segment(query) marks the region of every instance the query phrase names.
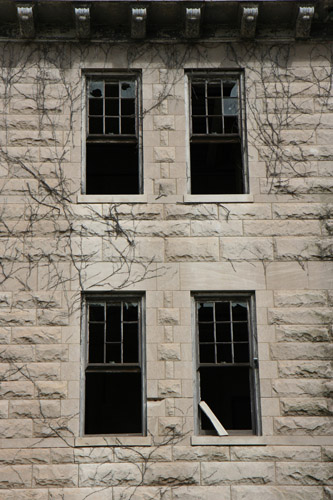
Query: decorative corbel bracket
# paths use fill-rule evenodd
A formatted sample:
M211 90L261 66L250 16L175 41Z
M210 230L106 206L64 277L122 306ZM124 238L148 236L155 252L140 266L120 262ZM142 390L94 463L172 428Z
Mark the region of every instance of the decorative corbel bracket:
M90 34L90 7L88 6L83 6L83 5L78 7L74 7L74 11L76 31L76 36L79 38L89 38Z
M258 15L258 4L250 4L248 5L241 6L241 38L252 39L256 36L255 35Z
M311 25L314 14L314 5L309 5L307 6L299 6L298 17L297 15L296 26L295 37L302 39L308 38L310 35Z
M135 39L141 39L145 38L146 34L147 7L132 7L131 12L131 37Z
M186 8L185 15L185 36L188 38L198 38L200 35L201 12L201 7L197 8Z
M17 13L20 30L21 36L25 38L33 38L35 35L35 30L33 12L33 6L26 4L17 5Z

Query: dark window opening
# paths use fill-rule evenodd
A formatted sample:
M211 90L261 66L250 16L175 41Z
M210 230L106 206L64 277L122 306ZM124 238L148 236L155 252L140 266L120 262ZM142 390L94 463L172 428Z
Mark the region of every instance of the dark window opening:
M87 131L86 154L86 186L85 190L87 194L140 194L140 158L138 98L138 79L121 79L112 77L105 79L89 78L87 89Z
M143 434L143 381L142 358L141 325L141 305L139 299L104 299L98 300L87 298L87 337L85 383L85 434Z
M199 400L206 403L227 431L233 433L258 433L259 425L259 418L257 411L258 383L257 363L254 353L256 349L251 323L251 297L238 297L229 298L196 298L197 359L197 373ZM206 434L217 434L210 420L203 412L199 410L199 422L200 432Z
M244 165L242 119L240 80L239 75L218 77L191 77L190 84L190 99L191 105L190 130L191 194L240 194L246 192Z

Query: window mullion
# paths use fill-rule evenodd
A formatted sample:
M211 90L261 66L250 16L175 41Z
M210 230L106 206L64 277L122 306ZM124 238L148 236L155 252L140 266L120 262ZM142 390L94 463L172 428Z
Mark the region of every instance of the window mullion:
M209 81L205 80L205 97L204 95L205 101L205 114L206 130L206 134L209 134L209 124L208 107L208 82Z
M230 321L231 333L231 347L232 363L234 363L234 341L233 328L233 324L232 307L232 301L229 301L230 314L230 318L231 322Z

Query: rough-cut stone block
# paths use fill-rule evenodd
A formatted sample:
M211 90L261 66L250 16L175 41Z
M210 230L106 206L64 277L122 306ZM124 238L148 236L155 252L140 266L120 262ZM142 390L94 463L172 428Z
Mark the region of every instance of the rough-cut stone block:
M171 500L172 491L166 486L156 487L142 486L136 487L128 486L126 487L112 487L113 495L112 500L151 500L160 498L162 500ZM104 491L104 496L98 497L97 496L97 500L105 500L105 489ZM95 497L95 493L93 491L93 498Z
M143 479L144 484L149 485L186 485L199 484L200 476L199 464L192 464L179 462L176 464L171 463L157 464L152 463L147 469Z
M327 303L327 299L326 292L317 290L313 291L293 290L294 291L284 290L274 291L274 302L276 307L304 307L308 306L312 307L325 306Z
M333 367L331 361L291 361L278 361L278 367L279 377L284 378L326 378L328 379L333 378Z
M276 256L277 260L295 260L299 259L310 260L331 260L333 251L332 240L325 238L319 238L318 236L315 238L303 237L293 238L277 238L275 244Z
M328 327L322 326L314 326L292 325L278 325L276 328L276 337L278 342L331 342L331 336Z
M319 221L280 221L276 220L274 221L244 221L244 234L250 236L258 237L259 236L295 236L316 235L320 234Z
M27 419L4 419L0 421L0 437L5 438L12 438L16 439L27 438L32 436L32 421Z
M181 358L180 348L180 344L173 344L169 343L171 344L161 344L158 349L158 358L161 360L180 360Z
M37 312L38 325L56 326L66 326L68 323L68 310L54 310L45 309L39 310Z
M68 361L68 346L64 345L37 345L35 349L36 349L36 361L41 362Z
M67 383L58 381L40 381L37 385L37 390L39 398L44 399L59 399L67 397Z
M30 310L25 310L23 311L19 310L15 310L15 312L0 310L0 326L19 326L32 325L36 324L35 311Z
M185 424L183 417L175 417L169 416L167 417L160 417L158 420L158 434L161 436L167 436L171 439L184 436L185 432L184 426ZM170 414L174 414L174 408L170 404ZM168 409L168 404L166 404L166 405Z
M175 446L173 452L173 456L175 460L190 461L224 461L229 460L229 450L227 447L211 446L206 447L194 446Z
M181 397L181 381L177 380L160 380L158 383L158 392L161 397Z
M9 415L8 409L9 405L8 401L0 401L0 419L4 419L8 418L8 413Z
M333 435L333 418L329 417L278 417L274 419L274 426L276 434L293 435Z
M245 461L296 461L321 461L321 453L320 446L265 446L261 447L241 446L235 446L231 448L231 460L234 461L240 460Z
M293 463L278 463L276 466L276 474L278 483L286 484L311 485L329 484L333 484L333 470L331 464L317 463L307 463L295 462Z
M292 399L280 399L282 415L289 416L327 416L332 415L333 404L331 408L330 408L328 399L302 398L296 398Z
M8 449L0 450L0 463L4 465L8 465L41 464L45 464L49 463L50 453L48 449L36 448L38 449L27 449L24 448L20 449Z
M41 487L73 487L77 486L78 482L78 465L73 465L68 464L64 465L34 465L33 472L33 485Z
M79 484L81 487L94 486L102 486L106 487L120 485L137 485L141 483L142 477L141 468L133 464L111 463L106 464L102 463L103 464L79 464Z
M11 418L54 418L60 416L60 405L58 401L34 401L29 400L27 401L10 401L10 407L9 414Z
M7 382L5 381L1 382L0 387L0 394L1 398L6 399L29 399L33 398L35 393L34 388L34 384L31 382L26 380L20 381Z
M322 454L323 460L329 462L333 462L333 446L323 446L322 449Z
M287 342L289 343L283 343L271 345L271 355L272 359L283 360L292 359L290 360L301 359L307 359L311 360L318 359L325 359L329 360L332 359L333 353L333 344L323 343L316 344L310 343L301 343L303 344Z
M153 447L137 447L133 448L121 447L114 449L115 455L115 460L119 462L134 463L139 462L143 462L147 463L152 462L170 462L172 453L171 446L158 446Z
M268 238L250 238L246 237L240 238L235 237L231 238L225 238L221 237L220 242L221 252L223 259L234 260L273 260L273 242Z
M176 500L229 500L231 499L229 486L221 486L217 487L211 486L210 487L204 486L192 486L185 487L182 486L174 489L173 494L173 499Z
M76 451L71 448L52 448L50 451L50 459L52 463L57 464L70 464L77 463L74 457L74 452Z
M175 124L174 117L172 116L163 116L156 115L158 116L154 116L153 121L155 130L174 130L175 128Z
M1 472L0 481L0 488L16 488L29 487L31 486L32 470L32 465L24 465L20 466L16 465L12 466L3 467ZM16 491L14 496L10 497L14 499L16 494L16 498L22 498L19 492ZM9 498L4 496L3 498Z
M318 219L329 218L332 216L333 206L329 204L313 203L274 203L273 206L273 215L275 218L286 219Z
M332 309L323 307L321 308L304 309L298 308L283 308L269 309L268 314L269 322L272 324L303 324L307 325L311 324L321 324L330 323L333 319L333 313Z
M11 362L15 363L18 362L27 362L34 361L35 355L34 350L32 346L2 346L0 350L0 361Z
M217 238L209 238L197 237L195 238L171 238L166 240L166 245L165 249L166 257L169 262L200 261L217 261L219 257L219 247Z
M177 204L165 204L165 213L166 219L182 219L199 220L203 220L206 222L211 219L218 219L218 210L216 205L203 205L197 204L193 205L185 204L187 205Z
M232 500L257 500L259 499L266 500L322 500L322 491L320 487L305 487L271 486L240 486L231 486Z
M161 325L178 325L180 320L180 316L179 309L177 308L160 308L158 311L158 323Z
M274 481L274 464L268 463L261 463L255 462L241 463L213 462L208 463L203 463L201 469L202 483L205 485L230 484L266 484Z
M216 236L224 238L224 237L239 236L243 234L242 222L234 220L200 220L191 222L191 236L209 237Z
M54 327L45 328L45 327L25 327L21 328L12 328L12 343L35 344L55 344L61 342L61 332L60 328Z
M173 163L175 160L175 148L173 147L154 147L154 161L164 163Z
M280 397L288 397L286 398L307 396L314 397L329 397L332 393L333 389L333 385L330 381L310 379L311 380L303 379L278 379L273 381L272 388L273 392Z

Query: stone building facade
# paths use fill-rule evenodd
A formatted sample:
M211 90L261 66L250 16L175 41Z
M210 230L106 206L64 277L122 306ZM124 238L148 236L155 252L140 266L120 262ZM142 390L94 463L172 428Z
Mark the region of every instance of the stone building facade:
M331 265L333 130L332 68L333 56L330 3L260 2L250 5L239 2L148 2L138 5L125 2L40 2L21 4L0 1L1 110L0 183L1 208L0 383L1 499L216 500L327 500L333 496L331 375L332 269Z

